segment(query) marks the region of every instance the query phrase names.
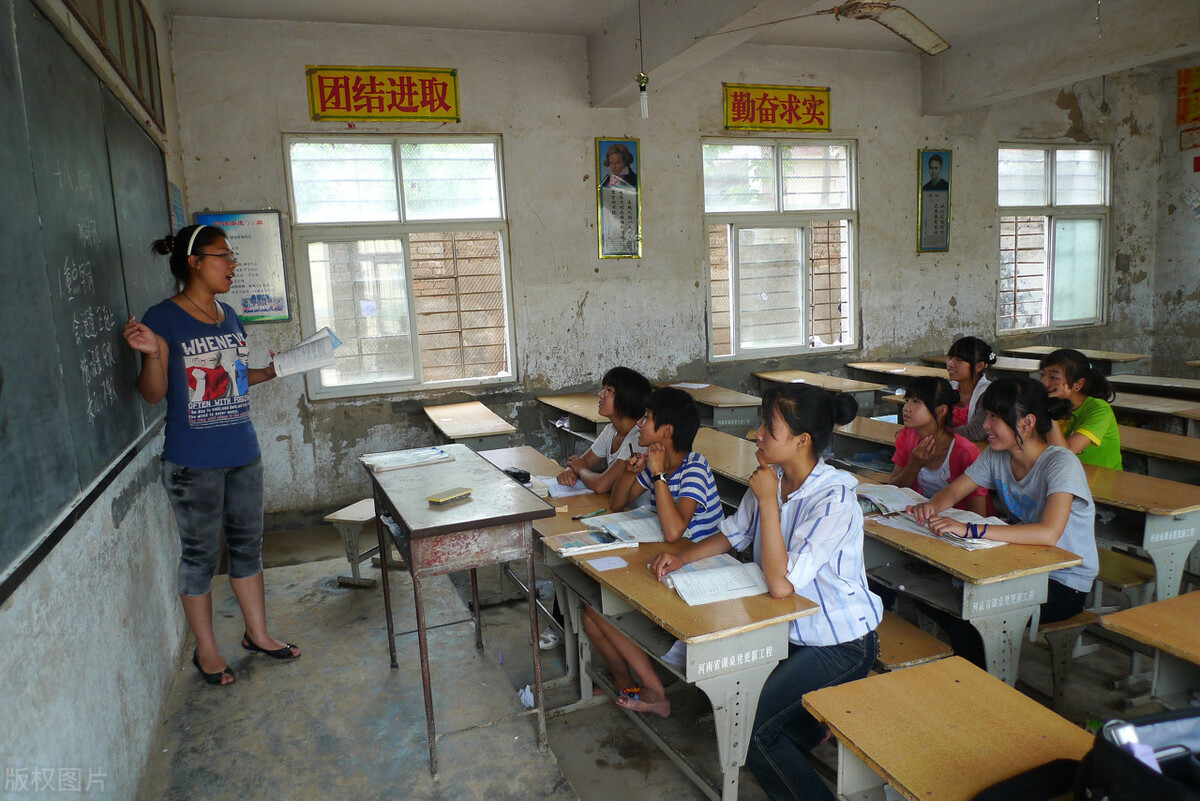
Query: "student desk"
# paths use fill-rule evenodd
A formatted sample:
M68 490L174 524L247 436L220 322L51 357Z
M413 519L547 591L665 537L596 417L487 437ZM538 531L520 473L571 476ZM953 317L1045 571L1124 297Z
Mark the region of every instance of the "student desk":
M1148 475L1184 482L1195 483L1200 479L1200 444L1195 438L1129 426L1119 425L1122 452L1144 456Z
M946 377L947 373L944 365L940 368L924 365L905 364L893 362L852 362L845 365L849 368L873 375L877 375L906 384L908 380L919 376Z
M726 431L744 431L759 424L759 409L761 405L761 398L714 385L695 382L676 381L667 383L655 383L657 387L670 386L685 390L702 409L702 424Z
M1077 350L1088 358L1095 368L1106 375L1117 373L1127 373L1135 369L1133 362L1149 359L1149 355L1078 348ZM1052 346L1024 346L1026 347L1003 348L1001 352L1016 356L1031 356L1038 359L1058 349Z
M569 393L560 395L538 396L537 401L552 410L557 415L564 412L568 418L566 428L561 427L556 419L555 424L561 431L590 443L594 441L604 424L609 420L598 412L598 396L593 393ZM564 452L568 450L564 442Z
M431 678L422 589L423 578L463 570L470 570L477 649L483 649L476 576L476 568L523 558L527 566L537 725L540 746L547 743L536 608L532 520L555 515L553 508L461 443L443 447L455 459L376 473L369 469L376 511L382 583L391 668L398 668L388 572L389 539L397 547L412 578L427 725L431 774L436 776L438 769L436 735L432 701ZM471 497L435 507L425 499L431 492L458 486L471 487ZM397 533L391 533L381 518L386 513L397 525Z
M1156 651L1152 695L1168 707L1176 708L1190 705L1197 690L1200 690L1200 627L1196 626L1200 618L1200 591L1127 609L1101 618L1101 625L1110 630L1139 642L1152 646Z
M1194 438L1200 438L1200 406L1179 410L1176 415L1186 421L1188 436Z
M1200 487L1168 480L1084 464L1084 470L1094 499L1097 504L1125 510L1141 515L1143 519L1140 537L1135 534L1131 540L1127 531L1097 522L1097 539L1133 546L1144 551L1154 563L1156 572L1156 594L1159 599L1171 598L1178 594L1184 568L1190 552L1200 536Z
M1154 421L1157 424L1172 427L1181 423L1189 429L1188 434L1200 437L1200 433L1194 433L1190 426L1195 425L1194 420L1200 416L1200 406L1197 401L1137 394L1117 391L1111 405L1115 411Z
M998 356L995 362L987 367L987 370L1037 378L1039 371L1039 364L1037 359L1020 358L1011 356ZM922 358L923 362L933 365L940 365L944 368L946 360L945 356L930 355Z
M572 608L587 605L604 615L616 627L653 655L664 651L672 637L686 643L686 662L682 669L663 663L674 675L697 686L711 700L722 777L721 786L715 787L686 762L644 716L629 712L635 723L672 757L709 798L733 801L738 797L738 771L745 761L753 720L762 686L777 663L788 655L788 631L790 621L817 611L817 605L797 595L775 600L767 594L691 607L672 590L654 577L647 567L662 550L677 551L688 545L682 542L658 543L572 558L567 565L558 560L551 568L572 593ZM591 561L616 555L627 561L627 566L606 571L595 570ZM591 698L591 679L586 669L580 671L581 699ZM581 638L580 664L589 665L590 647L585 636Z
M1193 367L1200 367L1200 359L1196 359L1194 360L1190 360L1186 362L1186 366Z
M971 551L933 537L895 528L880 519L865 520L864 556L869 576L888 588L923 601L971 624L982 638L988 672L1011 685L1016 680L1022 636L1034 610L1047 599L1049 572L1082 563L1081 557L1056 547L1007 544L1001 547Z
M844 392L852 395L861 409L872 409L875 404L876 392L886 389L886 385L797 370L780 370L753 373L762 386L766 384L810 384L834 392Z
M1115 389L1138 392L1152 396L1175 397L1190 401L1195 405L1200 403L1200 379L1129 374L1109 376L1108 381Z
M989 786L1057 758L1080 759L1090 750L1095 737L1042 705L992 677L960 657L953 657L808 693L803 698L804 707L831 730L838 743L837 794L849 801L883 801L885 781L909 801L968 801Z
M892 466L890 462L891 455L894 451L895 439L902 427L901 425L858 415L850 423L834 428L831 446L835 458L849 464L890 474ZM886 465L857 461L862 453L886 452Z
M511 467L522 469L533 475L542 475L555 476L564 469L553 460L545 456L531 446L523 445L519 446L482 451L478 454L501 470Z
M424 411L441 433L452 442L462 444L474 450L498 448L508 444L509 435L515 433L516 429L478 401L472 401L463 403L424 407Z
M757 447L756 443L734 435L708 428L701 428L698 432L692 448L708 460L716 481L719 494L724 504L735 508L739 505L748 485L749 477L759 465L756 456Z

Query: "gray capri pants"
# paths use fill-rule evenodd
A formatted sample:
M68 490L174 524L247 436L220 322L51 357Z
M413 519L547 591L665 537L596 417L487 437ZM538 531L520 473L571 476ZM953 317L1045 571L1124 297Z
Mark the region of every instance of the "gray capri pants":
M229 576L233 579L249 578L262 571L263 493L263 473L261 457L241 467L201 469L185 467L163 459L162 480L177 522L181 541L181 556L178 571L178 591L183 596L199 596L209 593L218 558L220 533L223 525L229 556Z

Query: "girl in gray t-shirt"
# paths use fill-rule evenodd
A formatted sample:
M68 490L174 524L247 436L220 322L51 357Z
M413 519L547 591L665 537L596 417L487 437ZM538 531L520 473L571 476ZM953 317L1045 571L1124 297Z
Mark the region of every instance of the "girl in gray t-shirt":
M1095 505L1081 463L1068 449L1049 445L1046 437L1063 401L1050 397L1039 381L1027 378L1001 378L992 383L981 398L988 447L964 473L925 504L909 508L911 513L935 533L977 538L988 538L1011 543L1056 546L1082 557L1083 564L1051 572L1047 602L1041 606L1041 623L1067 619L1083 611L1086 595L1099 569L1094 534ZM980 487L996 491L1015 520L1012 526L993 526L965 524L938 515Z

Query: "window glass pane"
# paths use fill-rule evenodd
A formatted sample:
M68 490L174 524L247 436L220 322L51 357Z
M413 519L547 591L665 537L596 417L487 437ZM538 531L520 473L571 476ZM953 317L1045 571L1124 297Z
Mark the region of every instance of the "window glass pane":
M413 233L410 238L411 260L423 379L428 382L508 375L507 320L500 234L495 231L442 233Z
M1013 148L1001 148L998 155L998 202L1000 206L1038 206L1047 204L1046 155L1045 149Z
M329 326L344 343L334 351L336 364L320 371L321 383L326 386L405 380L414 378L412 335L402 241L397 239L339 242L316 242L308 244L308 258L316 327Z
M1045 243L1047 217L1001 217L1000 247L1001 255L1001 270L999 286L998 317L1000 331L1044 326L1047 267L1048 263Z
M849 261L849 223L845 219L826 222L816 222L811 226L809 310L811 325L810 343L813 348L852 343L850 324L851 301Z
M783 210L811 210L848 208L850 204L849 191L849 167L848 148L843 145L824 145L813 143L784 146L782 152Z
M388 144L313 142L297 142L290 145L292 181L298 223L362 222L395 221L399 219L392 146Z
M457 142L453 143L402 144L401 149L405 214L407 220L454 219L498 219L501 215L499 186L495 147L490 143Z
M712 350L714 356L727 356L732 354L731 344L729 238L730 226L722 224L708 225L710 285L710 305Z
M1056 219L1054 226L1053 322L1096 319L1099 315L1099 300L1098 283L1101 272L1100 265L1101 221L1097 219Z
M702 147L705 200L706 212L776 211L776 182L773 149L771 145L706 144Z
M1055 205L1100 205L1104 204L1103 150L1093 149L1060 149L1055 152Z
M739 319L738 350L766 349L801 344L803 335L802 317L801 228L748 228L737 230L738 260L738 311Z

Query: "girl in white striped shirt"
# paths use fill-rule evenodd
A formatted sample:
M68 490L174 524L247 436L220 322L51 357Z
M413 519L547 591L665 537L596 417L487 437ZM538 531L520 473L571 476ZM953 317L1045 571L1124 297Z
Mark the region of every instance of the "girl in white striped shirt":
M824 463L820 457L832 435L833 425L852 421L858 408L852 397L801 384L769 389L762 402L762 425L756 435L758 464L738 512L721 524L720 533L696 543L676 554L660 554L652 566L658 578L695 560L752 545L754 559L763 569L771 596L781 598L796 593L821 606L817 613L793 621L789 631L789 655L774 668L764 685L756 711L747 763L771 799L835 799L809 764L805 754L822 740L826 731L801 705L803 693L865 677L877 655L876 627L882 618L882 601L868 589L863 554L863 520L854 490L857 479Z

